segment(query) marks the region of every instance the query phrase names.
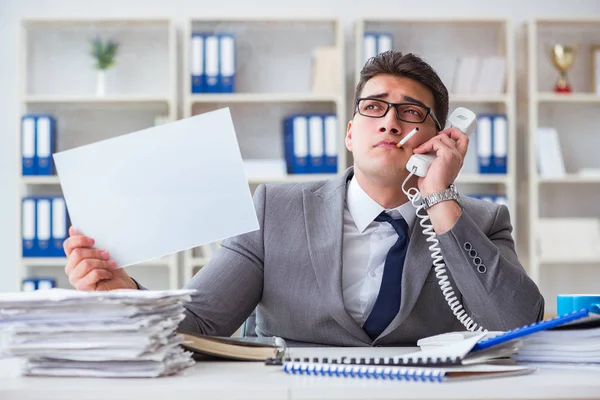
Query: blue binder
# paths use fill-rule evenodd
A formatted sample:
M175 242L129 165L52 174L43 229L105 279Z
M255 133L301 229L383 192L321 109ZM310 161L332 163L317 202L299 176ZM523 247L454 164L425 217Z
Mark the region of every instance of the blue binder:
M479 173L485 174L494 173L494 168L492 162L493 140L493 127L492 122L493 116L491 115L481 114L483 115L478 115L477 119L476 138L475 136L476 143L477 155L479 167Z
M308 116L299 114L287 117L284 121L284 151L286 162L287 174L305 174L310 172L308 125Z
M191 80L191 89L192 93L202 93L206 91L205 84L205 35L200 33L193 33L191 41L190 58Z
M323 173L324 171L325 152L324 151L325 146L324 123L324 118L320 115L314 114L307 117L309 122L308 127L309 161L309 171L314 174Z
M69 217L64 197L55 197L51 199L51 242L49 248L48 256L53 257L65 257L66 255L64 251L63 244L68 236Z
M37 279L31 278L26 278L22 280L21 287L21 291L25 292L29 292L37 290Z
M44 290L54 288L56 287L56 280L53 278L49 278L43 277L45 278L38 278L36 284L36 290Z
M26 197L22 199L21 223L22 227L22 257L36 257L37 255L36 237L37 227L37 217L36 219L37 210L36 199L31 197Z
M377 50L378 44L378 34L371 32L365 32L363 39L363 50L364 64L371 58L378 54Z
M231 93L235 91L235 77L236 53L235 46L236 42L234 36L230 34L222 34L219 38L219 84L220 92L225 93Z
M380 54L393 49L393 46L392 35L387 33L379 33L377 36L377 54Z
M556 317L551 319L538 322L505 332L497 336L487 339L481 341L476 344L471 351L473 352L489 348L502 343L541 331L559 327L575 321L581 321L587 318L597 320L600 326L600 305L595 305L594 307L586 308L562 315Z
M324 127L323 128L325 144L324 161L323 173L332 173L334 174L338 172L338 133L338 123L336 114L325 114L323 120Z
M21 142L22 164L22 175L26 176L37 175L37 163L35 147L36 147L36 121L34 116L30 115L24 115L21 120Z
M217 93L221 92L221 88L219 76L220 71L219 36L213 34L205 35L205 41L204 45L205 55L204 57L205 61L205 87L207 93Z
M55 171L52 155L55 151L56 144L55 123L53 116L49 115L36 115L36 147L37 169L37 175L53 175Z
M36 215L37 219L36 226L36 237L37 257L50 257L50 252L51 230L52 225L51 200L49 197L38 197L36 200Z
M506 115L499 114L492 116L492 140L493 144L492 161L492 169L495 174L507 174L507 161L508 139L508 128Z

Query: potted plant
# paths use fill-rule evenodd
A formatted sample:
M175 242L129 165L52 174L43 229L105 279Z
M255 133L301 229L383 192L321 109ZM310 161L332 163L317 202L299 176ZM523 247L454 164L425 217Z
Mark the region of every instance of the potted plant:
M98 37L95 37L91 42L92 49L91 54L95 61L95 66L97 70L97 81L96 92L97 96L103 96L105 93L105 80L106 70L110 68L115 62L115 58L119 47L118 43L111 40L104 42Z

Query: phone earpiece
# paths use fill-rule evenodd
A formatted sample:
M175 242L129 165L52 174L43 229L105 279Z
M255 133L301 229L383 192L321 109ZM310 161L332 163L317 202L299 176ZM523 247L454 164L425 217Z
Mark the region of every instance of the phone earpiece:
M468 136L473 132L477 122L476 114L472 111L464 107L457 107L447 119L446 125L446 129L452 127L459 130ZM430 153L428 154L416 154L412 156L407 163L406 168L409 171L420 177L425 177L430 166L436 157L435 153Z

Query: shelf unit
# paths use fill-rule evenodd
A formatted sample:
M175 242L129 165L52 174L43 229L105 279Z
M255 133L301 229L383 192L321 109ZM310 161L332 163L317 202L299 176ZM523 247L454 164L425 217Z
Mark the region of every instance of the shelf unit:
M456 182L460 192L465 195L474 194L504 194L507 198L507 203L513 224L520 218L517 213L516 114L515 60L513 25L509 19L499 18L390 18L384 17L358 20L355 27L355 72L354 83L358 83L365 58L363 48L363 39L365 32L388 33L392 35L393 51L414 52L429 62L449 89L450 112L458 106L465 106L478 114L482 112L501 112L506 114L508 126L507 174L478 174L474 134L470 139L469 148L463 169ZM453 93L451 89L456 57L461 55L492 56L506 56L506 86L504 93ZM516 244L519 233L516 227L513 234Z
M260 184L276 182L290 182L329 179L347 168L347 157L342 135L346 127L346 105L344 63L344 33L342 24L338 19L324 18L209 18L199 17L189 19L183 32L183 84L182 93L184 118L228 106L231 112L243 159L272 159L283 160L283 120L286 116L297 113L336 113L338 122L338 173L332 174L281 175L272 177L264 176L247 176L251 192ZM236 43L235 89L233 93L191 93L191 36L193 32L212 33L233 33ZM331 94L315 93L311 87L314 51L319 46L335 47L340 70L337 76L339 91ZM216 242L185 251L183 258L183 281L187 282L204 265L210 260L220 242Z
M20 31L19 80L19 126L21 117L28 113L50 113L56 118L56 152L154 126L156 116L169 121L177 120L177 56L175 28L171 20L163 18L151 19L119 18L93 19L84 18L62 19L26 18L21 20ZM175 289L180 287L177 254L127 267L128 271L148 287L154 289ZM97 35L112 38L121 44L115 65L106 73L106 95L98 96L94 93L95 73L89 53L89 39ZM56 279L58 287L71 287L64 271L67 259L63 257L36 258L22 257L22 241L18 239L18 286L27 277L51 277ZM19 127L18 153L18 218L17 235L21 239L21 198L30 195L62 196L59 176L21 176L21 135ZM153 68L139 68L151 63Z
M597 283L600 278L600 258L578 257L575 249L566 250L564 257L549 259L540 253L540 219L551 217L585 217L598 218L597 204L600 199L600 176L582 175L576 171L581 168L590 167L600 169L596 150L600 144L596 134L599 118L600 96L591 91L591 62L587 49L588 45L600 43L600 18L547 18L529 20L527 24L528 100L528 127L529 223L529 266L531 275L538 285L546 300L546 308L549 315L556 313L556 295L562 293L597 292ZM543 177L538 170L538 127L552 127L557 130L567 173L562 177ZM579 46L575 60L567 76L573 87L573 93L554 93L552 89L559 72L552 67L549 45L559 43Z

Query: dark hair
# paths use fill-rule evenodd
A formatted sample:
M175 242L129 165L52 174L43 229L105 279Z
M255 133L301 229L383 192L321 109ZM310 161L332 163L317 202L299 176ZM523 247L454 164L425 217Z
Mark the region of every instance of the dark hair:
M434 100L434 105L433 110L443 129L448 115L449 101L447 88L433 68L421 58L411 53L404 54L400 52L391 51L387 51L369 59L361 71L359 81L356 88L354 105L360 96L366 82L377 75L386 74L405 77L415 80L423 84L431 90Z

